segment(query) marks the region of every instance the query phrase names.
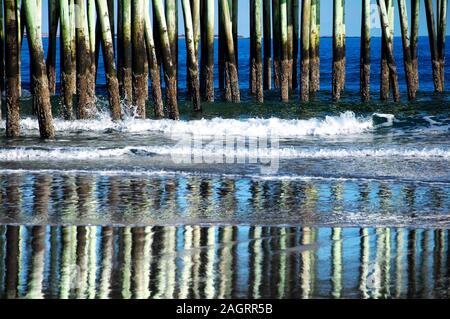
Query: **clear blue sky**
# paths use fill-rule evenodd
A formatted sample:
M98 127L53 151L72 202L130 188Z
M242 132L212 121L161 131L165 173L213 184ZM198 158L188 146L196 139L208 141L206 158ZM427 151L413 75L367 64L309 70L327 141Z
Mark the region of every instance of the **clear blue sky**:
M359 36L360 32L361 8L361 0L346 0L346 31L348 36ZM321 0L321 36L330 36L332 33L332 24L333 0ZM238 12L239 16L238 23L238 31L240 35L247 37L249 36L249 0L239 0L239 7ZM420 23L420 35L427 35L427 30L424 6L424 1L420 1L421 6ZM395 6L395 34L400 36L400 25L397 6L397 1L394 0ZM47 13L47 1L43 1L43 10L44 14L43 19L43 31L47 32L48 28ZM181 0L179 0L179 33L184 35L183 17L181 7ZM216 1L215 13L216 15L216 34L217 32L217 0ZM380 34L380 30L374 30L373 34ZM447 29L447 34L450 34L450 25ZM410 1L406 1L409 11ZM378 19L378 15L375 13L375 19ZM373 5L375 5L376 1L372 0ZM300 1L300 8L301 6L301 0Z

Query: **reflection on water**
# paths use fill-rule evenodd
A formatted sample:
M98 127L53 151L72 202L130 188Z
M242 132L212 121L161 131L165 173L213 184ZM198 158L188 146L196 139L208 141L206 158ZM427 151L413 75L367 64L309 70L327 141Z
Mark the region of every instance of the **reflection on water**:
M132 225L137 226L205 224L290 225L335 227L342 226L393 226L450 228L450 183L427 183L355 179L320 179L304 180L288 179L272 180L245 178L194 176L168 176L111 175L99 173L77 173L63 172L35 173L31 172L0 174L0 222L6 224L46 225L50 224L93 225Z
M448 298L450 256L448 248L448 231L398 228L332 228L237 226L184 226L112 227L90 226L22 226L0 225L0 298L322 298Z

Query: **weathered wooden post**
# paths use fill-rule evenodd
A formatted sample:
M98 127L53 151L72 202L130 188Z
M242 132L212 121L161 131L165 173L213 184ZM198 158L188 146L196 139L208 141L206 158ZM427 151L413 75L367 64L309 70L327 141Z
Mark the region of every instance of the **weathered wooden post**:
M345 85L346 72L345 33L345 0L334 0L333 15L333 57L332 92L333 100L339 100Z
M189 81L188 85L190 88L193 105L195 111L201 111L200 93L198 73L198 63L196 55L194 29L190 1L188 0L182 0L182 4L184 20L187 54L187 72L189 73L188 80Z
M70 10L69 0L60 0L60 21L61 43L60 45L62 54L61 55L61 86L62 96L61 115L66 119L71 119L73 116L73 95L75 88L75 83L74 78L75 70L72 58L72 48Z
M72 94L75 95L77 86L76 85L76 80L77 76L76 72L77 68L76 45L76 11L75 0L69 0L69 30L71 47L71 56L73 68L72 76L73 78L73 88L72 86L73 91Z
M287 13L287 0L280 0L280 15L281 35L281 39L280 43L281 47L281 76L280 80L281 90L281 99L284 103L289 100L289 74L290 72L288 56L288 36Z
M249 77L249 83L250 93L254 95L256 90L256 79L255 56L255 50L256 52L255 45L255 31L254 27L255 27L254 17L255 1L257 0L250 0L249 3L249 7L250 15L249 19L250 25L250 50L249 54L250 58Z
M399 13L400 17L400 21L402 37L403 55L404 66L407 85L408 93L408 99L411 100L415 98L414 79L414 73L412 63L410 42L408 26L408 20L406 2L405 0L398 0Z
M303 0L302 5L302 12L301 35L301 84L300 93L301 101L305 102L309 101L310 83L310 41L311 29L310 31L311 23L311 0Z
M288 64L289 72L288 70L289 77L288 82L289 90L293 90L293 81L292 83L294 70L293 61L293 14L294 16L292 4L294 2L291 0L287 0L286 4L287 8L287 48L288 60Z
M443 90L441 82L440 69L438 58L437 36L436 31L435 20L434 16L433 1L431 0L425 0L425 7L427 22L429 43L430 47L430 51L432 66L433 80L435 91L441 93Z
M272 65L271 40L272 40L271 33L271 0L263 0L263 26L264 48L264 66L263 85L265 90L271 90Z
M175 68L172 61L171 47L171 43L169 39L168 30L162 2L162 0L153 0L153 12L157 23L158 31L158 38L160 42L163 62L164 66L164 72L166 87L166 106L169 111L169 117L175 120L179 120L179 113L177 101L176 75Z
M393 54L393 38L391 35L391 31L389 25L389 18L386 7L385 0L377 0L380 11L380 17L382 29L384 36L384 42L386 49L386 57L389 70L390 82L392 89L393 97L396 102L400 101L400 97L398 83L397 67L395 61Z
M292 87L296 90L299 86L298 70L299 60L299 30L300 32L299 25L299 0L292 0L292 25L293 29L292 32L292 39L293 37L292 44Z
M238 0L233 0L229 1L230 11L232 22L232 28L233 38L235 57L236 62L236 66L237 68L239 64L238 53Z
M91 100L94 104L96 100L96 66L97 68L96 61L96 31L97 33L96 26L97 22L96 11L96 7L95 0L88 0L87 4L88 16L89 45L90 64L89 71L89 76L90 78L88 82L89 83L88 92Z
M310 83L309 87L310 91L310 94L314 96L316 92L320 90L320 57L319 53L320 47L320 0L311 0L311 16L310 45Z
M40 15L41 14L36 4L35 0L24 0L22 4L24 8L26 28L27 28L27 35L29 44L30 56L33 61L33 74L31 75L33 79L33 95L35 100L40 134L41 138L48 139L54 138L55 134L51 109L50 96L43 46L42 45L40 19L36 17L36 14Z
M7 83L6 114L6 137L18 137L20 134L20 114L19 91L19 71L18 58L19 44L18 37L20 32L17 21L17 5L16 0L4 0L5 24L5 35L6 43L5 50L9 53L5 55L5 67Z
M415 95L419 88L419 83L418 60L418 42L419 26L420 4L420 0L411 0L411 35L410 40L411 56L413 72L414 86L413 90Z
M170 43L170 48L173 66L175 74L176 81L175 82L175 92L177 95L178 89L178 24L177 20L178 16L178 0L165 0L165 11L167 27L168 35Z
M362 101L366 102L370 100L370 65L371 61L370 54L371 30L370 19L370 0L364 0L362 6L361 33L360 58L360 92Z
M114 53L112 34L110 27L108 7L106 0L96 0L98 14L101 30L101 41L107 84L107 88L112 120L117 122L121 117L121 113L119 91Z
M133 51L132 49L133 57L132 56L133 64L133 99L136 110L136 116L140 118L145 118L145 107L148 94L148 69L145 42L144 15L145 13L144 0L133 0L132 5L132 43Z
M389 72L389 68L386 55L386 51L387 49L385 45L386 41L384 39L384 35L382 32L381 57L380 83L380 99L384 101L388 100L389 96L390 82ZM385 4L387 9L389 28L390 27L389 37L393 39L394 17L394 0L385 0Z
M261 0L254 0L254 11L253 9L254 17L253 19L254 23L254 29L255 35L254 39L255 49L254 65L255 73L255 90L256 100L261 103L262 103L264 99L263 88L263 75L262 52L262 28L261 21L262 15Z
M117 44L122 47L122 55L123 53L121 69L119 69L119 73L122 80L122 97L124 104L127 109L131 109L133 98L133 61L132 54L133 56L132 35L132 11L131 0L124 0L122 6L123 13L122 14L122 43Z
M77 93L78 97L77 114L77 118L82 119L90 118L94 115L95 107L95 101L89 93L89 88L93 84L88 82L93 80L90 74L91 63L92 65L90 50L89 34L87 20L87 2L83 0L76 0L77 9L76 12L76 21L77 25L76 32L76 49L78 53L77 56Z
M49 29L48 44L48 48L46 64L49 84L49 89L51 94L55 94L56 90L56 47L57 33L59 18L59 1L49 1L48 4Z
M156 52L154 39L149 10L149 0L145 0L145 39L147 56L150 73L151 85L151 89L154 106L154 114L156 118L164 118L164 113L161 85L160 70L158 62L158 58Z
M280 66L281 60L281 34L280 11L280 0L272 0L272 26L273 48L273 58L274 80L274 87L277 89L281 87L281 64Z
M3 4L4 0L0 0L0 94L2 94L5 89L5 35L5 29L4 31L5 26ZM0 100L0 119L1 117L1 98Z
M437 53L439 64L440 70L439 70L441 86L443 92L445 87L444 85L445 83L445 44L446 38L447 4L447 0L438 0L439 10L438 20L437 45Z
M208 102L214 102L214 5L215 5L213 1L206 1L205 8L206 6L206 15L204 11L206 17L205 26L205 61L204 65L205 69L205 97Z
M225 96L227 101L231 101L236 103L240 103L240 95L238 78L237 67L235 57L233 35L232 30L232 26L230 14L230 10L228 0L219 0L220 4L223 28L225 51L225 65L226 87L226 91Z

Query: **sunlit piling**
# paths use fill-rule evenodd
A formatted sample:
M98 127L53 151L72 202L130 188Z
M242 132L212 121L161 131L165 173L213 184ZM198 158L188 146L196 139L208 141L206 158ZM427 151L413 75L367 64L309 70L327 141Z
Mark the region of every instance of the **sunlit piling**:
M332 83L332 95L334 100L339 100L344 89L346 76L346 59L345 32L345 0L334 0L333 3L333 60Z
M309 89L311 95L315 95L315 93L319 91L320 87L320 57L319 53L320 43L320 0L311 0L311 15L310 19L311 23L310 32L310 80Z
M252 15L252 31L253 31L251 35L252 39L252 52L251 67L250 65L252 76L252 93L255 94L256 100L261 103L264 99L263 88L263 75L262 52L262 26L261 22L262 14L261 0L252 0L250 4L254 6L251 11Z
M153 31L150 19L150 15L149 10L146 10L145 15L145 36L146 50L149 68L149 74L151 82L151 89L154 108L154 114L156 118L163 118L164 116L163 101L162 96L161 83L160 70L155 45ZM145 0L145 8L148 8L150 0Z
M311 24L311 0L303 0L302 5L302 13L301 36L302 37L301 44L301 79L300 96L302 101L305 102L309 101L310 87L310 46Z
M385 33L382 31L381 38L381 54L380 77L380 99L383 101L387 101L389 97L390 83L389 72L389 68L387 58L387 49L386 45L387 41L392 41L393 41L394 23L394 0L384 0L387 14L387 22L389 27L388 38L386 41L385 37Z
M158 37L161 47L162 59L164 66L164 75L166 87L166 109L167 107L170 119L179 119L179 113L177 99L177 77L176 68L173 63L173 59L171 51L171 44L169 38L166 20L162 0L153 0L153 11L156 21Z
M280 41L281 37L280 11L280 0L272 0L272 27L273 49L273 65L274 83L274 87L278 90L281 86L281 45Z
M411 54L411 49L409 33L408 26L408 20L406 2L405 0L399 0L398 5L400 18L401 32L402 36L403 54L404 65L406 78L408 94L408 99L411 100L415 98L415 94L416 92L414 86L415 85L414 78L414 73Z
M136 109L136 116L140 118L145 118L145 107L148 94L148 70L145 40L145 10L149 9L144 7L145 0L132 0L132 48L133 82L133 104Z
M228 0L219 0L221 11L221 19L223 31L225 51L225 80L226 84L225 91L225 100L235 102L240 102L240 94L238 77L237 66L235 56L234 47L234 43L232 31L232 24L230 14L230 10Z
M61 92L62 100L60 114L66 119L71 119L73 116L73 95L75 88L75 67L73 63L72 54L71 25L69 5L69 1L60 0L60 29L61 71Z
M19 34L17 10L15 0L4 0L5 24L5 35L6 43L5 48L8 53L5 57L5 67L7 83L6 116L6 137L17 137L20 133L20 116L19 112L20 108L19 97L20 84L19 79L19 40L18 38Z
M361 32L360 59L360 89L361 99L365 102L370 101L370 46L371 36L370 13L370 0L364 0L362 7Z
M380 11L380 17L382 28L383 35L383 39L387 63L389 75L389 84L391 87L394 101L400 101L400 96L398 84L397 66L396 65L393 53L393 36L391 33L389 22L389 18L384 0L377 0Z
M290 69L289 65L288 42L288 24L287 17L288 15L287 0L280 0L280 21L281 29L280 33L281 59L281 73L280 71L281 100L286 103L289 99L289 85Z
M438 15L437 24L438 22L437 29L437 57L439 64L439 71L440 79L442 90L444 90L445 78L445 46L446 36L447 14L447 0L439 0L438 3Z
M182 3L185 31L187 54L187 68L189 76L188 77L188 84L195 112L196 111L201 111L200 93L200 89L198 73L198 64L196 52L195 37L195 31L192 16L191 5L189 0L183 0Z
M91 65L93 62L91 60L89 34L87 19L87 2L82 0L77 0L76 5L78 6L76 21L77 25L76 34L76 50L78 51L77 58L78 58L77 65L77 94L78 98L77 111L77 118L81 119L85 119L93 117L95 112L95 96L90 93L90 88L94 84L90 83L95 79L91 75Z
M443 90L441 79L440 70L441 70L438 58L438 46L437 41L438 43L437 37L434 11L433 2L432 0L425 0L425 8L427 21L428 33L428 37L429 41L432 69L434 88L436 92L442 92Z
M106 0L96 0L97 7L101 28L101 41L107 84L108 95L112 119L116 121L121 118L121 113L119 91L119 86L117 78L115 59L111 29L110 28L108 7Z
M46 63L49 86L50 94L55 94L56 90L56 56L57 48L56 43L57 37L57 33L59 18L59 1L48 1L48 23L49 27L48 46L48 50ZM2 23L0 23L1 28ZM1 3L0 6L1 9Z
M272 78L272 52L271 43L272 39L271 28L271 0L263 0L263 37L264 43L263 41L264 51L264 56L263 87L265 91L271 89Z

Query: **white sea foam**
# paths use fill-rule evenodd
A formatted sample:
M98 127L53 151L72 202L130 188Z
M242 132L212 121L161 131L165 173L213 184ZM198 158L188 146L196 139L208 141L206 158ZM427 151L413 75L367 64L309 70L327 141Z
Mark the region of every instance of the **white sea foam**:
M307 159L346 158L391 158L450 159L450 149L442 148L367 148L360 149L354 148L333 149L331 148L317 149L306 149L290 147L276 148L260 148L256 149L240 148L235 149L231 148L213 147L207 145L200 148L189 147L151 146L112 148L107 149L90 147L34 149L32 148L22 148L0 149L0 161L55 161L78 160L92 160L102 158L116 159L127 157L140 157L160 155L166 156L190 158L189 156L208 158L219 156L256 159L261 158L283 158L288 159L303 158Z
M216 134L229 135L258 136L276 135L280 137L348 135L363 133L375 129L372 116L366 117L358 117L351 110L336 116L327 116L323 118L313 118L305 120L271 118L267 119L255 118L238 120L218 118L184 121L139 119L127 118L119 122L114 122L104 113L94 120L79 120L69 121L57 119L53 122L58 135L77 132L94 132L117 131L127 133L152 132L166 134L186 134L193 133L201 135L212 135ZM35 135L39 127L36 118L25 118L20 121L21 131L26 135L28 131ZM388 117L388 121L384 125L392 124L393 115L376 115ZM0 128L5 129L5 121L0 121Z

